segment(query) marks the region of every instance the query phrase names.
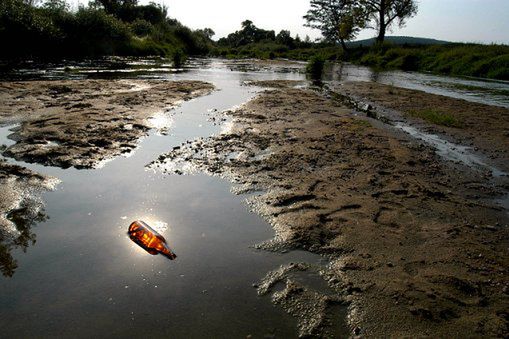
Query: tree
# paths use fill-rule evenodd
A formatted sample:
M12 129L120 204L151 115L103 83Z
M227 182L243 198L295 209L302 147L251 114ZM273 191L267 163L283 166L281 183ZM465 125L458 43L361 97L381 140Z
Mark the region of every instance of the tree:
M358 5L359 1L351 0L312 0L310 4L311 6L304 18L307 22L306 26L309 27L319 29L326 41L336 43L340 42L344 50L348 49L345 42L353 39L364 25L365 14Z
M216 33L210 28L203 28L205 29L198 30L196 31L206 37L207 39L211 40L212 38Z
M226 38L219 39L218 43L223 46L237 47L246 45L254 43L258 43L264 41L275 41L276 35L273 29L269 31L256 27L251 20L246 20L242 22L242 29L233 33L229 34Z
M293 38L291 36L291 32L287 30L281 30L280 33L277 34L276 38L276 42L279 44L285 45L289 47L290 48L294 48L295 44L295 42Z
M106 12L109 14L117 15L118 13L121 8L137 6L138 0L95 0L94 2L103 6Z
M54 13L55 12L63 12L68 11L70 7L69 6L66 2L65 0L46 0L42 7L47 10Z
M41 0L23 0L23 4L24 3L30 6L34 7L39 4Z
M377 43L384 43L386 32L396 22L400 28L406 24L406 20L416 15L418 8L417 4L415 0L360 0L366 21L370 21L373 25L370 27L378 30Z

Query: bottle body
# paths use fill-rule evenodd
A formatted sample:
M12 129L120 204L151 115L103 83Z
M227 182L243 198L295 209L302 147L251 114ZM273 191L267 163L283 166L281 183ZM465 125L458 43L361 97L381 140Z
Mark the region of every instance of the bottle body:
M165 238L143 221L139 220L132 223L129 227L128 232L130 239L143 248L149 253L153 255L161 254L167 257L172 260L176 259L176 255L171 251L166 242Z

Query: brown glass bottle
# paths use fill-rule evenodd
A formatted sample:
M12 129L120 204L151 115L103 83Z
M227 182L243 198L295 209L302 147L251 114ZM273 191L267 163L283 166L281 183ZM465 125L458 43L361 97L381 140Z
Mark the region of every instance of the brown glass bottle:
M172 260L176 259L176 255L171 251L166 242L165 238L156 231L152 229L149 225L142 221L134 221L129 227L128 233L131 240L133 241L148 252L153 255L161 254L167 257Z

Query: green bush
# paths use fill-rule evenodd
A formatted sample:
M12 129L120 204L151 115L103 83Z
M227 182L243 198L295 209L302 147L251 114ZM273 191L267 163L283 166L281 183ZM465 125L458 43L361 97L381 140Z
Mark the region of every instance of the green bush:
M129 24L131 32L139 37L143 37L147 36L151 34L154 28L152 24L149 22L143 19L136 19L136 20Z
M186 55L181 49L177 49L174 53L172 57L173 62L173 66L176 68L180 68L185 64L186 60Z
M88 8L80 8L76 14L75 19L75 26L70 35L73 43L76 54L89 56L112 55L118 54L122 50L126 50L131 41L131 35L128 26L123 22L111 15L101 10Z
M0 50L0 59L35 57L61 57L65 56L82 57L93 57L109 55L131 55L135 56L152 55L172 56L176 50L181 50L185 53L200 54L207 53L212 43L208 37L197 31L193 31L174 20L166 19L166 8L153 4L142 6L133 5L110 9L108 13L100 6L80 7L77 12L71 12L64 0L47 0L42 7L34 7L27 4L22 0L0 0L0 40L3 46Z
M0 40L3 45L0 52L0 56L5 57L12 57L21 56L28 57L35 56L42 53L48 53L52 54L57 50L56 48L62 41L64 37L63 33L54 25L50 17L45 15L43 10L29 6L20 0L2 0L0 3Z
M326 58L322 55L316 55L309 59L307 66L306 71L309 74L312 79L320 79L322 76L324 69Z

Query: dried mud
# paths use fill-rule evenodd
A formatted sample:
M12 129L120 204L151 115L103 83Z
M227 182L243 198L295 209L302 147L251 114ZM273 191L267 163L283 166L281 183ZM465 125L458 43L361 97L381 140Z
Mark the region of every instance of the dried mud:
M182 101L206 94L213 90L213 85L197 81L183 81L99 80L81 80L79 81L58 81L0 82L0 101L2 109L0 113L0 123L21 123L10 137L17 142L5 150L3 155L28 162L61 167L94 168L104 161L123 154L127 154L137 147L139 139L147 134L152 125L149 118L159 115L164 116L175 105Z
M331 262L323 278L335 292L330 295L314 292L294 282L288 274L301 266L294 266L270 273L260 284L259 293L268 293L276 281L285 281L284 290L273 293L273 301L298 318L300 335L327 335L326 303L348 304L348 322L351 334L370 337L391 336L431 336L436 337L503 336L508 333L508 313L509 299L507 241L508 235L506 211L494 204L492 199L507 189L507 183L495 186L482 175L442 160L430 149L373 121L360 118L352 114L352 110L314 91L280 87L275 90L268 90L240 108L226 113L233 119L224 133L210 138L190 141L162 156L148 167L162 171L179 174L200 171L225 177L234 182L238 193L258 192L250 201L252 207L272 224L276 232L275 238L258 246L267 250L282 251L301 248L327 256Z

